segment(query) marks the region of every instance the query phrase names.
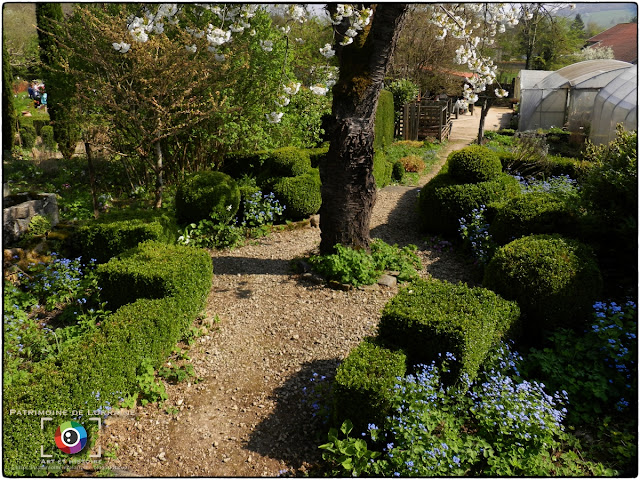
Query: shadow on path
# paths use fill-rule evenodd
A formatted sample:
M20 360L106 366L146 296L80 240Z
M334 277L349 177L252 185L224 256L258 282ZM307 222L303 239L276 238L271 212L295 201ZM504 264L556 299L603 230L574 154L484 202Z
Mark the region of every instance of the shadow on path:
M234 256L230 255L228 256L219 256L213 257L213 262L214 274L225 275L234 275L238 274L245 275L285 275L290 272L290 260L278 259L268 259Z
M251 433L246 448L259 454L287 463L294 471L289 473L295 474L305 464L314 464L321 460L321 451L317 446L325 442L328 430L317 410L323 405L322 387L329 388L340 361L336 359L323 359L305 363L297 373L287 379L284 384L274 390L272 397L276 405L274 412L256 426Z

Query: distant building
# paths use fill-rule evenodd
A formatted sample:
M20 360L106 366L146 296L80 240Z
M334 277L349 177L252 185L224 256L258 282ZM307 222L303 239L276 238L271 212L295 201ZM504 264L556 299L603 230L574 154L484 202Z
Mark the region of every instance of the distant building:
M610 47L613 51L615 60L619 60L637 65L638 55L638 23L621 23L599 34L588 39L586 47Z

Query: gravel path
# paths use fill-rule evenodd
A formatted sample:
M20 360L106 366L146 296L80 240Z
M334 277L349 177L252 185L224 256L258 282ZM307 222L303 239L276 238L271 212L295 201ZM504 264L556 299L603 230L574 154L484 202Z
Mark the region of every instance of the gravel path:
M348 291L335 290L291 272L291 261L317 251L320 240L319 229L308 226L301 229L277 232L262 240L235 250L212 252L215 275L203 324L210 330L189 349L191 363L201 381L168 385L169 399L162 408L151 405L110 417L98 442L102 450L116 455L106 463L117 476L173 476L272 477L287 473L304 474L320 458L319 443L327 438L316 436L322 431L303 392L303 387L310 387L314 374L332 376L338 364L366 335L374 335L382 308L397 292L397 287L374 287ZM454 281L472 281L465 266L454 253L437 251L430 246L419 231L415 202L419 187L392 186L379 191L372 218L371 237L402 245L417 244L423 264L421 275ZM440 155L440 161L422 183L435 175L449 152L470 142L465 137L448 142Z

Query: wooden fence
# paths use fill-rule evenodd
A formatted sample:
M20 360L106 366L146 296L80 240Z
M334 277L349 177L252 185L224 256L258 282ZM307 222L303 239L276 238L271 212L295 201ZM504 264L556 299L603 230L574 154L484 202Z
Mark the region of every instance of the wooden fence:
M419 102L408 103L404 107L403 115L398 123L396 127L396 135L401 137L405 140L422 140L428 137L436 138L439 142L449 138L451 132L454 103L451 99L444 101L433 101L423 100Z

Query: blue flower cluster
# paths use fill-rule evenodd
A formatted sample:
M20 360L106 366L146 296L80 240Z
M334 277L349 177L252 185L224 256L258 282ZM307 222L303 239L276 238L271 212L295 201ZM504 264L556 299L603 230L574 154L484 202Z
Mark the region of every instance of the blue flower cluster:
M243 220L239 223L244 227L258 227L264 225L272 224L281 219L287 206L282 205L275 197L274 193L264 194L260 191L254 193L244 200L243 207Z
M314 372L309 380L311 385L308 387L306 386L301 389L304 396L304 403L310 406L312 417L319 419L324 424L328 424L330 413L327 400L331 394L333 387L333 382L329 381L327 376Z
M459 233L464 242L469 246L474 257L484 264L488 263L496 249L496 245L488 231L490 226L485 217L486 206L482 205L477 209L473 209L471 213L467 216L459 219Z

